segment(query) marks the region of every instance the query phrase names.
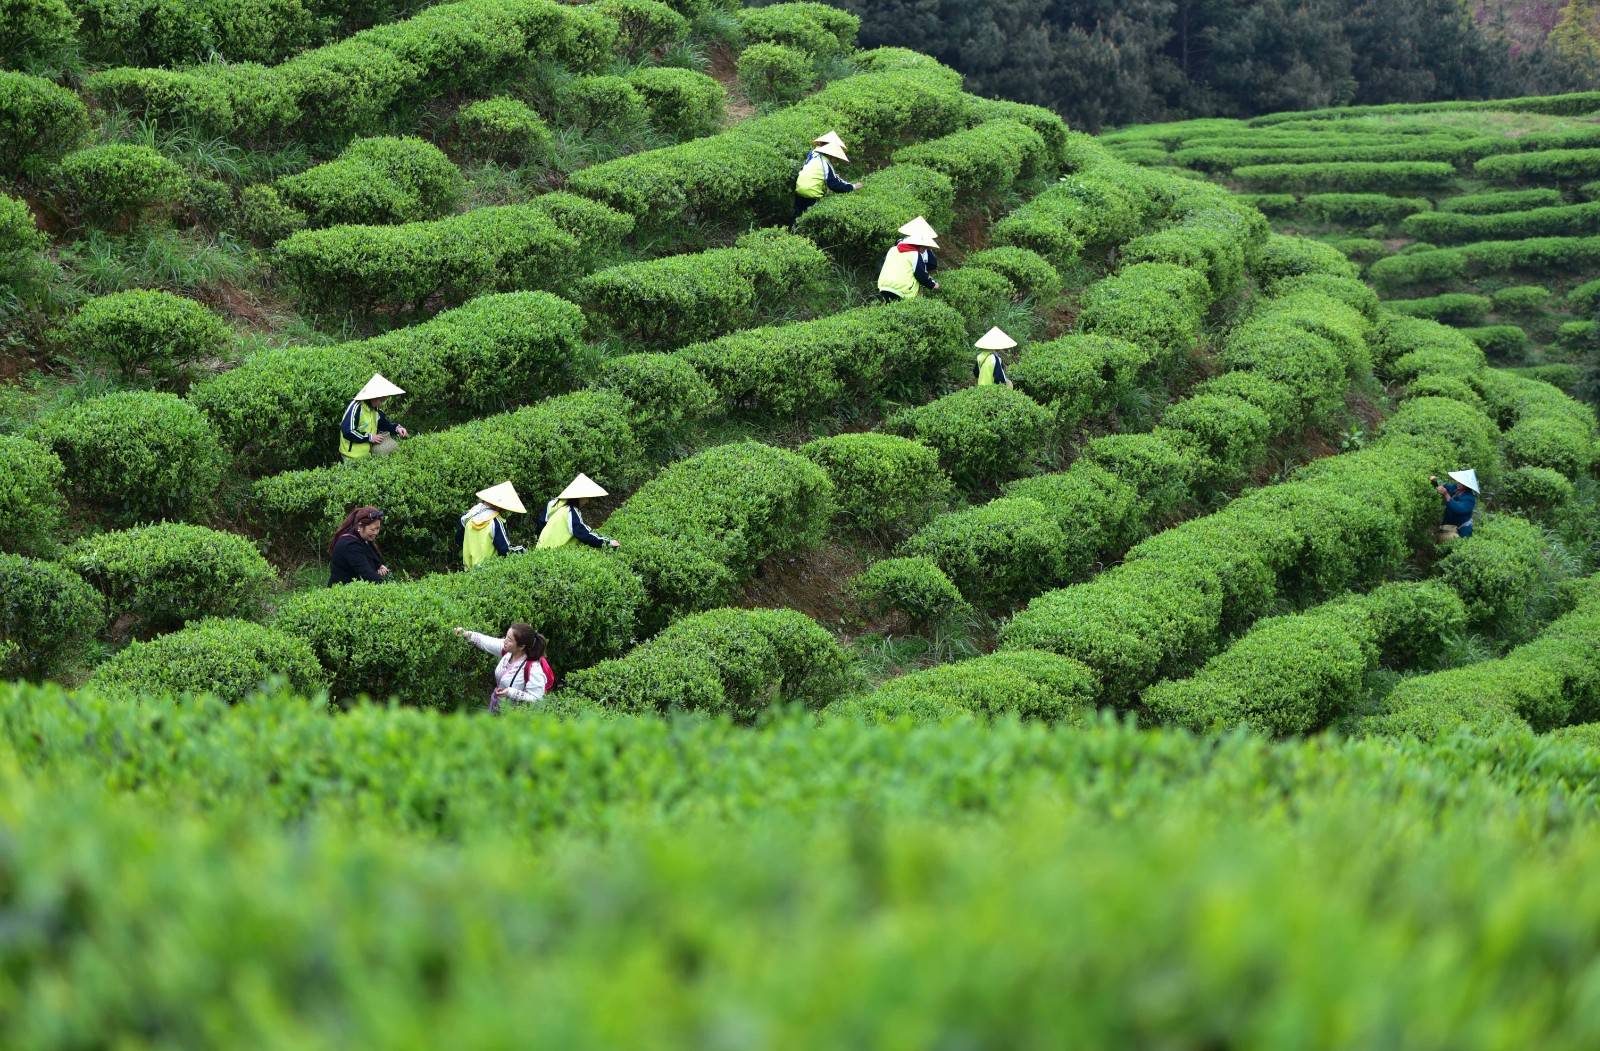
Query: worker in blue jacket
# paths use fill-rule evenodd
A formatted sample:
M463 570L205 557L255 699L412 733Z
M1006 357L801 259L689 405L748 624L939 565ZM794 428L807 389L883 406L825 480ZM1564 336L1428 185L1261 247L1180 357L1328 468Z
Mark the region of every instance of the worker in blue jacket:
M827 192L848 193L860 188L860 184L847 181L839 177L829 162L829 158L848 163L844 145L836 133L830 132L813 141L814 148L808 152L797 176L794 192L795 196L794 221L798 221L803 214L824 197Z
M1444 500L1444 512L1439 531L1439 540L1443 540L1472 536L1474 512L1480 485L1474 469L1448 472L1453 484L1440 484L1436 476L1430 477L1430 481Z

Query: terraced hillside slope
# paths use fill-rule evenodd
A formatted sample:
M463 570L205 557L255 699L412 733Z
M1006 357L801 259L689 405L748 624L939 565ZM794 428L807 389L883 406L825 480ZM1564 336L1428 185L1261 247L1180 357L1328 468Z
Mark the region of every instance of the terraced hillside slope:
M1046 110L970 95L955 72L914 51L856 48L854 17L815 3L740 9L706 0L457 0L415 11L260 8L241 0L112 23L90 4L28 3L30 31L76 44L91 64L69 82L0 70L0 351L0 931L0 1044L8 1046L929 1047L1591 1047L1595 904L1583 878L1600 850L1600 564L1596 416L1561 370L1515 368L1495 340L1396 305L1395 286L1471 297L1554 252L1587 259L1589 233L1548 229L1493 251L1449 248L1444 226L1583 209L1565 185L1519 188L1519 209L1389 205L1384 224L1433 215L1435 249L1388 256L1363 273L1324 227L1272 230L1331 176L1368 195L1575 151L1600 97L1573 96L1446 114L1327 114L1083 136ZM458 522L480 489L510 478L534 509L582 471L610 491L585 515L615 546L530 550L462 570ZM559 683L535 702L486 713L491 658L456 636L522 621L546 635ZM410 431L392 455L340 462L338 418L378 371L406 390L387 410ZM329 537L353 507L380 506L385 580L327 586ZM878 266L916 215L940 231L935 289L881 303ZM833 130L850 146L842 174L861 185L794 216L794 179L813 139ZM1441 544L1432 475L1472 466L1484 488L1474 535ZM976 385L975 340L997 326L1016 339L1004 383ZM1581 283L1563 272L1551 296L1502 294L1489 308L1543 319ZM1225 151L1250 195L1194 174L1195 151ZM1484 131L1502 111L1558 115L1521 137ZM1352 167L1278 156L1339 135ZM181 28L218 56L195 65ZM1540 338L1535 362L1577 344Z

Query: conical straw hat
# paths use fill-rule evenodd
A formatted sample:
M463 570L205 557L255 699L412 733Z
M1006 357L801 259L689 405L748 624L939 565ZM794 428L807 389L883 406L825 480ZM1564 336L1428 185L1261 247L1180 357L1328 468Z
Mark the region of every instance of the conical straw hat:
M938 235L922 216L918 216L898 229L903 236L905 241L914 245L926 247L937 247L936 240Z
M404 390L380 374L375 373L355 396L355 400L363 401L396 395L405 394Z
M1475 493L1480 492L1479 483L1474 469L1449 472L1449 477L1467 487Z
M822 145L830 143L843 147L843 142L839 135L834 131L830 131L812 140L814 145Z
M974 344L977 349L998 351L1016 347L1017 343L1006 333L998 327L993 327Z
M596 483L585 474L580 473L556 498L564 500L607 496L608 492Z
M831 141L815 145L815 152L848 163L849 159L842 144Z
M509 512L520 513L525 513L526 509L522 503L511 481L508 480L474 494L482 501L492 506Z

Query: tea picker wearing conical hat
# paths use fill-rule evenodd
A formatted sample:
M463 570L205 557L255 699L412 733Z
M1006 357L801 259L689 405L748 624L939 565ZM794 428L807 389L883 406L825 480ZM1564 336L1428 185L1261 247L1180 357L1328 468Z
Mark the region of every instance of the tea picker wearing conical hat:
M807 153L796 179L794 217L796 221L811 207L824 197L825 192L848 193L860 188L860 184L844 180L837 175L830 162L830 158L843 163L849 163L843 142L835 132L829 132L813 141L813 149Z
M890 302L914 298L919 294L920 287L936 290L939 286L931 275L938 265L933 249L937 248L936 233L923 217L918 216L900 228L901 240L887 252L877 283L879 300Z
M1014 386L1006 373L1000 351L1016 347L1017 343L998 327L993 327L974 344L979 353L973 365L977 386L1002 384L1009 388Z
M405 428L392 422L381 411L388 398L406 392L380 374L374 374L349 403L340 423L340 454L346 461L360 459L373 455L388 455L397 449L397 438L405 438L410 435Z
M459 518L458 538L464 567L470 569L496 555L506 555L523 551L523 547L510 544L503 518L506 513L525 513L525 508L510 480L475 493L480 502Z
M1437 476L1431 476L1430 481L1444 500L1444 512L1439 531L1439 540L1470 537L1473 530L1473 515L1480 486L1474 469L1448 472L1452 483L1440 484Z
M550 500L535 522L540 531L536 549L548 549L562 547L575 539L589 546L599 548L620 546L618 542L592 532L583 520L579 507L589 498L607 496L607 491L581 473L555 498Z

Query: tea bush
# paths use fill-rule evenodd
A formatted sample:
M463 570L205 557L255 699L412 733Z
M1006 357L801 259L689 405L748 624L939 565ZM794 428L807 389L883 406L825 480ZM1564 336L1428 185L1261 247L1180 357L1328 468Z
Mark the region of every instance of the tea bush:
M648 448L657 449L685 437L690 426L713 415L718 407L717 393L691 364L671 354L637 353L609 359L600 366L594 378L594 388L613 391L628 399L631 407L630 418L635 431Z
M949 178L957 197L965 201L1005 195L1015 184L1038 173L1045 161L1046 145L1039 133L1019 122L1011 120L992 120L962 131L897 150L892 157L897 165L912 164L938 171Z
M1359 269L1333 247L1307 238L1276 235L1267 238L1252 269L1257 280L1271 289L1280 281L1308 274L1324 274L1353 280L1359 277Z
M1455 170L1452 164L1441 161L1375 161L1371 162L1329 162L1244 165L1233 170L1231 178L1248 189L1261 188L1296 191L1387 192L1442 187L1454 180Z
M908 719L915 722L939 722L966 714L996 719L1010 716L1074 726L1086 724L1092 711L1093 681L1088 669L1077 661L1042 652L1017 651L991 654L901 676L872 691L836 704L828 710L829 717L884 721Z
M163 518L183 519L209 510L223 477L228 458L203 415L195 407L168 393L120 392L81 401L51 415L36 427L31 436L52 449L65 467L69 495L75 506L90 508L119 526Z
M0 678L37 678L54 672L67 657L66 650L81 644L105 625L106 615L104 600L91 586L63 565L12 554L0 554Z
M1391 287L1506 272L1558 272L1591 267L1600 263L1600 236L1585 237L1549 237L1504 241L1488 241L1452 248L1426 248L1413 254L1392 256L1374 263L1367 274L1379 287Z
M1085 255L1097 253L1134 237L1154 219L1161 206L1151 174L1128 165L1105 162L1089 170L1074 173L992 225L990 241L993 245L1025 248L1036 252L1059 270L1069 269Z
M1483 322L1494 305L1489 297L1467 293L1443 293L1435 296L1404 300L1383 300L1384 309L1412 317L1425 318L1453 325L1472 326Z
M1345 193L1308 194L1300 203L1300 211L1317 222L1353 226L1364 226L1395 223L1412 215L1429 211L1433 207L1426 198L1391 197L1385 194Z
M903 614L919 629L950 622L971 614L971 608L951 580L931 561L918 557L881 559L847 583L848 592L872 615L878 617L897 612Z
M753 325L760 314L818 294L832 268L826 255L805 238L774 229L746 233L732 247L622 264L598 271L579 282L576 293L590 311L604 318L617 332L634 339L672 347L708 339Z
M34 555L49 555L54 551L63 530L66 505L63 482L64 469L60 459L43 444L18 435L0 434L0 551Z
M716 134L725 122L726 91L716 79L697 71L672 67L648 67L633 72L627 79L646 104L651 124L656 128L680 141Z
M1521 513L1535 520L1547 520L1552 513L1570 505L1577 494L1573 483L1557 471L1544 467L1520 467L1506 471L1497 488L1498 501L1508 508Z
M1492 360L1502 363L1514 364L1525 360L1530 341L1525 331L1516 325L1501 324L1460 329L1462 333L1483 349Z
M809 2L783 2L766 7L740 9L736 13L744 38L750 43L771 43L797 48L817 58L846 53L853 49L861 21L857 15L821 3Z
M941 570L967 600L983 609L996 612L1015 607L1042 589L1065 580L1069 572L1068 553L1076 548L1077 538L1069 538L1044 504L1030 498L1009 496L937 516L902 545L903 554L926 560Z
M6 176L43 176L54 161L80 144L89 133L90 123L87 108L76 94L43 78L0 69L0 169Z
M27 255L41 251L48 245L48 240L36 224L32 210L25 201L0 193L0 274L7 274Z
M1552 294L1548 288L1536 285L1510 286L1496 291L1491 296L1495 310L1505 313L1528 314L1537 312L1551 300Z
M491 413L572 387L584 352L581 336L585 319L577 306L543 292L515 292L480 297L421 324L368 339L326 347L293 347L259 351L235 368L202 381L190 392L190 401L206 414L221 441L244 470L257 474L336 461L339 415L372 374L379 371L407 391L390 410L412 430L416 413L428 420L449 421Z
M656 630L676 613L710 608L734 599L735 590L768 555L814 546L825 532L834 507L833 486L822 469L803 456L751 442L717 446L665 468L624 502L606 523L607 534L621 542L620 558L643 580L649 597L644 627Z
M727 714L746 722L762 709L789 702L820 708L838 697L846 680L847 658L831 635L804 615L791 610L717 609L678 620L655 638L618 659L603 662L570 676L565 687L575 696L614 711L644 712L686 709Z
M1508 154L1482 158L1473 165L1476 173L1490 180L1510 182L1527 182L1578 181L1595 178L1600 172L1600 149L1567 149Z
M963 261L963 269L988 269L1000 274L1021 294L1039 305L1051 303L1060 293L1063 286L1063 279L1053 266L1036 252L1020 247L995 247L968 254Z
M563 193L551 193L529 204L487 207L439 220L390 226L339 226L296 233L278 244L273 253L273 268L296 288L313 309L368 314L384 308L420 308L436 295L450 306L487 291L539 289L559 291L614 250L633 225L630 218L594 202Z
M1584 203L1491 214L1441 212L1415 215L1402 222L1402 231L1413 238L1444 244L1491 240L1510 240L1522 238L1589 234L1600 230L1600 202Z
M630 423L630 402L610 391L592 391L556 396L516 410L408 439L404 454L275 475L255 483L255 500L272 535L320 549L351 507L373 504L387 511L383 542L392 566L459 564L455 533L458 517L475 503L474 492L511 477L531 507L556 493L581 471L612 487L630 485L642 471L642 450ZM508 525L516 544L518 528L531 528L515 518Z
M151 147L119 144L86 147L65 156L52 177L52 189L66 208L94 226L117 226L136 222L159 206L168 206L182 197L189 182L189 176L180 166Z
M1562 205L1566 202L1560 191L1552 188L1531 188L1520 190L1507 190L1455 196L1442 199L1438 205L1438 211L1480 215L1520 211L1536 208Z
M616 45L620 54L636 59L655 53L685 38L689 33L690 19L672 7L657 0L597 0L595 11L616 23L618 28Z
M1203 273L1168 263L1142 263L1132 265L1091 286L1081 297L1077 325L1079 332L1124 340L1140 346L1153 348L1158 371L1164 372L1182 361L1199 337L1209 304L1210 290Z
M77 17L63 0L31 0L25 4L10 5L0 16L0 35L0 65L17 68L36 68L59 63L76 50Z
M969 490L982 490L1027 473L1044 454L1053 423L1050 412L1019 391L997 385L963 388L926 404L901 410L884 422L885 431L916 439L937 451L941 465L958 484Z
M772 43L755 43L740 51L736 64L736 74L740 87L751 100L758 103L792 103L802 98L811 88L817 79L812 56L800 49Z
M307 215L310 225L318 227L340 224L393 224L435 219L454 210L464 187L464 178L444 153L435 146L414 136L356 139L333 160L278 180L274 185L287 203Z
M162 291L138 289L90 298L57 334L56 339L72 353L114 365L127 380L147 374L160 385L183 384L193 366L221 355L231 341L232 332L224 320L197 301Z
M513 166L531 163L542 159L550 148L551 132L541 117L525 103L512 97L498 96L493 98L476 101L460 109L456 115L456 135L461 148L469 157Z
M294 690L311 695L327 688L328 678L308 645L303 641L266 626L245 620L208 618L149 641L135 641L96 669L88 686L123 695L141 695L164 700L175 695L208 693L230 703L242 703L275 679Z
M936 229L947 228L952 219L955 192L949 177L920 165L896 164L868 175L857 192L826 196L796 221L794 229L830 251L836 258L863 266L881 262L885 253L901 239L897 229L912 216L922 214Z
M1128 402L1135 392L1148 387L1158 377L1151 352L1131 342L1106 336L1073 335L1026 346L1007 372L1017 388L1054 412L1058 429L1064 436L1083 421L1109 413Z
M727 408L737 414L765 418L793 418L837 410L845 403L875 404L888 397L921 395L958 361L966 361L968 342L962 317L949 307L926 296L906 301L854 309L809 322L751 329L685 348L677 354L695 367L717 390Z
M576 78L562 85L556 94L556 114L561 124L585 134L626 134L642 127L647 119L647 110L643 98L627 79L609 74Z
M1537 622L1542 590L1547 589L1551 581L1548 546L1542 530L1530 523L1507 514L1498 514L1474 529L1472 536L1452 542L1437 568L1441 577L1464 600L1469 626L1505 637L1516 636L1529 625Z
M952 490L951 480L939 469L938 454L926 445L893 435L866 432L842 434L818 439L799 448L798 452L822 467L834 485L838 515L852 528L871 533L911 532L922 525L949 500Z
M102 593L114 615L135 615L144 633L167 631L202 617L256 617L278 575L247 537L193 525L163 523L121 531L96 534L74 543L62 561Z

